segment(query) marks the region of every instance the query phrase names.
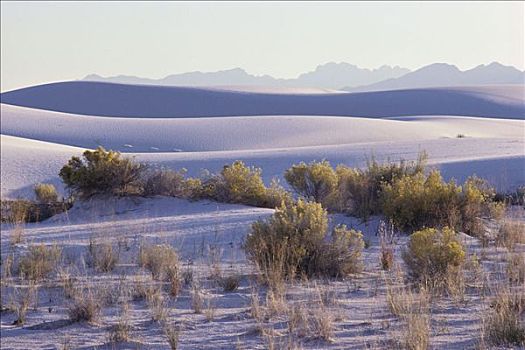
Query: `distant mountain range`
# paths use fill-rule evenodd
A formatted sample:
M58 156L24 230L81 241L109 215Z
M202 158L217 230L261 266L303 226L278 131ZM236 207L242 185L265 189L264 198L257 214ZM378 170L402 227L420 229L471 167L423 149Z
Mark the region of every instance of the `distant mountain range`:
M409 69L398 67L383 66L377 69L364 69L348 63L329 63L318 66L314 71L305 73L294 79L282 79L274 78L268 75L258 76L252 75L240 68L214 72L193 72L170 75L161 79L152 79L121 75L113 77L104 77L94 74L87 76L82 80L130 84L173 86L257 86L280 87L309 87L325 89L339 89L346 86L357 86L370 84L393 78L400 77L411 71Z
M349 85L342 90L354 92L393 90L406 89L436 87L449 87L468 86L491 85L504 85L525 84L525 73L511 66L505 66L495 62L487 65L480 65L472 69L463 71L459 70L456 66L442 63L431 64L397 78L393 78L367 85L358 87Z
M240 68L213 72L193 72L170 75L161 79L153 79L122 75L111 77L104 77L94 74L88 75L83 80L87 81L108 82L126 84L171 86L255 86L309 88L314 88L351 91L351 92L391 90L434 87L525 84L525 73L511 66L505 66L496 62L486 65L481 65L469 70L462 71L453 65L442 63L437 63L426 66L414 71L397 66L385 66L375 69L364 69L348 63L335 63L331 62L317 67L314 71L302 74L294 79L280 79L267 75L258 76L252 75Z

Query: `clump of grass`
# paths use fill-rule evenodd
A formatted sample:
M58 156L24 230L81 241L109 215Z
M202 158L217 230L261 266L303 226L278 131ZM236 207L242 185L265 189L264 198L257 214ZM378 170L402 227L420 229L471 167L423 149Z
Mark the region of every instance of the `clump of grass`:
M393 266L394 262L394 241L395 235L393 225L389 229L384 221L381 221L379 225L378 232L380 239L381 250L380 261L381 268L386 271L391 270Z
M131 327L129 323L129 319L128 312L129 305L125 303L122 306L120 315L118 323L111 327L110 332L108 338L109 342L116 343L126 342L130 340L130 335Z
M21 257L18 265L19 275L26 279L34 281L46 278L56 267L61 257L61 249L57 246L48 246L41 244L42 245L30 246L27 253Z
M147 281L142 278L137 278L134 282L131 291L131 296L132 300L136 301L147 300L154 294L158 292L159 286L154 285L151 281Z
M166 337L171 350L177 350L180 336L180 327L170 324L166 322L163 326L163 330Z
M493 345L506 345L525 346L525 324L521 318L525 310L525 296L521 293L517 291L512 291L508 289L504 289L499 291L493 300L490 306L489 312L484 323L483 332L484 337Z
M511 284L519 285L525 282L525 258L523 254L519 253L513 253L508 255L508 260L506 270L507 275L508 279Z
M428 293L424 288L416 292L407 287L393 287L387 283L387 301L390 311L402 321L403 328L401 338L397 342L400 347L404 349L418 350L427 349L429 345L430 333L430 317L429 313L430 307L430 298Z
M496 240L496 244L499 246L503 246L510 251L514 250L516 244L525 244L525 224L520 222L514 221L510 221L503 223L499 230Z
M41 203L50 203L57 202L58 200L58 194L56 189L54 185L50 184L38 183L40 184L35 185L35 186L34 190L37 201Z
M178 276L179 266L179 262L178 255L174 248L168 245L154 245L152 246L144 245L140 247L139 254L139 265L150 271L153 279L158 280L165 276L169 273L171 277Z
M166 306L166 302L163 295L161 291L157 289L156 291L149 295L147 300L149 308L151 312L152 320L158 322L163 322L167 319L168 315L168 310Z
M102 307L103 302L101 302L99 293L98 293L91 288L88 288L77 293L72 299L69 305L67 310L69 318L71 322L95 322L98 318L100 314Z
M220 277L218 282L225 292L232 292L238 289L239 286L241 281L241 276L238 274L233 274L229 275Z
M194 283L191 293L191 303L193 311L197 314L201 314L203 312L204 304L204 297L201 290L200 286L198 283Z
M113 271L119 259L118 253L113 248L112 244L108 241L100 243L97 243L92 240L90 240L88 248L88 260L91 266L93 266L97 271L106 273Z
M26 316L29 308L32 302L36 295L36 287L32 284L25 288L15 288L13 292L14 294L13 300L11 302L11 309L15 311L16 319L12 324L20 326L25 324L26 320Z

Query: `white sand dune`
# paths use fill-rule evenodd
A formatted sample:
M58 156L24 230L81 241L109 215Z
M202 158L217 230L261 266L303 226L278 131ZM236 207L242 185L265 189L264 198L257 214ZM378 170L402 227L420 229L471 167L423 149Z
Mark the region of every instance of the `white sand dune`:
M263 178L267 183L274 177L282 177L283 171L295 162L327 159L334 164L344 163L353 166L364 166L372 154L380 161L406 159L416 159L419 151L426 150L429 154L430 163L440 167L445 178L455 178L460 181L473 174L485 177L500 190L507 190L525 184L525 158L523 151L525 144L523 139L507 138L462 138L442 138L431 140L371 142L367 143L253 150L149 153L127 153L128 156L147 162L155 166L180 169L185 167L190 175L197 176L204 169L219 171L226 164L239 159L263 169ZM1 135L2 160L1 175L2 198L31 197L34 184L38 182L53 182L61 191L63 189L57 174L70 156L81 154L84 149L11 136Z
M497 87L495 92L490 88L433 88L355 93L311 94L287 94L228 91L206 88L175 87L119 84L83 81L74 81L48 84L15 90L1 94L1 102L7 104L76 114L121 117L145 117L156 118L279 115L321 115L367 117L382 117L428 115L453 115L521 119L525 119L525 100L523 96L523 86Z
M145 152L255 150L281 148L338 145L393 141L413 141L434 140L442 138L454 138L459 134L476 138L505 138L518 140L525 135L525 122L517 120L507 120L483 118L471 118L448 116L417 118L408 118L401 120L319 116L272 116L158 119L154 118L116 118L83 116L38 110L6 105L1 105L1 134L87 148L95 148L100 145L110 149L126 152Z

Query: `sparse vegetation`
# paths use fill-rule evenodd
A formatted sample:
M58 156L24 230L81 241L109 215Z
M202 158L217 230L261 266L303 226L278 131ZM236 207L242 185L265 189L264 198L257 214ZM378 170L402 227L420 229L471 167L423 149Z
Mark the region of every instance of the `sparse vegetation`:
M180 269L178 255L174 248L168 245L155 245L151 246L147 245L141 245L139 252L139 265L145 268L151 272L153 279L158 280L164 277L172 279L177 278L178 280L178 274Z
M46 278L56 267L61 257L61 249L57 246L47 246L42 244L40 245L34 245L30 246L27 253L20 258L18 269L19 275L26 279L34 281L40 280Z
M521 292L513 291L506 289L499 291L492 301L488 316L484 323L483 333L485 338L493 345L508 345L525 346L525 325L522 317L525 310L525 295Z
M413 233L410 238L407 248L403 253L402 256L406 266L409 278L413 281L425 286L433 288L437 287L441 287L447 273L458 273L465 257L465 252L461 243L452 229L446 228L440 230L432 228L428 228Z
M498 234L496 238L496 244L499 246L503 246L510 251L514 250L516 244L525 244L525 223L514 221L508 221L503 223L499 230Z
M71 322L93 322L97 320L100 314L102 308L102 304L100 300L100 295L91 287L80 291L72 298L67 311Z
M88 261L92 267L98 271L106 273L112 271L115 267L119 259L118 254L114 249L110 241L106 241L101 243L97 243L91 240L88 247Z

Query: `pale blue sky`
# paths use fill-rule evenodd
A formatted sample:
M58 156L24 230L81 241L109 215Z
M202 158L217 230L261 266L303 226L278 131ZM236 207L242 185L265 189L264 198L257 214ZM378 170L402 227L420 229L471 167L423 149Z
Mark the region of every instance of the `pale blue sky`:
M448 62L464 69L494 61L524 69L524 2L480 2L425 2L346 2L221 3L213 2L192 3L172 2L143 3L137 2L13 2L1 1L1 90L5 91L24 86L54 81L77 79L93 72L104 76L121 74L158 78L171 74L197 70L210 71L240 67L253 74L269 74L276 77L288 78L313 69L319 64L344 61L366 68L375 68L385 64L415 69L434 62Z

